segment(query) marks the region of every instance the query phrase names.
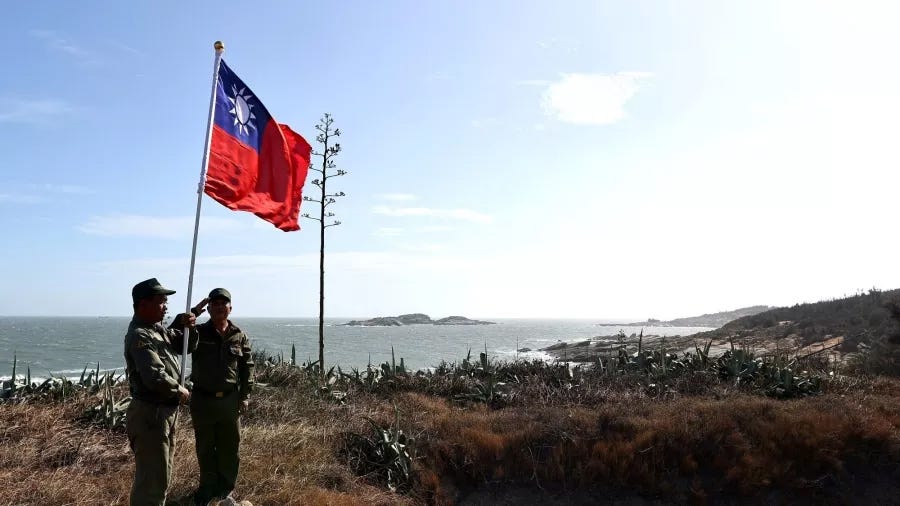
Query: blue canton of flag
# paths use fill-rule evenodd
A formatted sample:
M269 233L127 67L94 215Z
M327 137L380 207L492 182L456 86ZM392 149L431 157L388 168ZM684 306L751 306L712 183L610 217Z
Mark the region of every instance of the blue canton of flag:
M256 96L226 64L223 59L221 62L216 90L216 100L214 118L214 123L232 136L255 150L259 151L264 129L269 125L271 116Z

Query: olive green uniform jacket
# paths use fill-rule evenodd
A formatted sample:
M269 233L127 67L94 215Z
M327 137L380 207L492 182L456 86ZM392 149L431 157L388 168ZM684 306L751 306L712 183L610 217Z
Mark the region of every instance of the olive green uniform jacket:
M225 332L221 335L210 320L197 327L199 335L198 345L192 356L192 384L191 413L194 427L196 451L200 471L199 498L205 501L213 497L224 497L234 489L239 470L240 414L240 403L248 398L253 388L253 361L248 337L230 321Z
M130 323L124 341L126 368L132 399L126 412L126 428L130 444L135 456L135 470L130 499L130 505L164 505L167 489L171 479L175 442L174 437L178 403L179 371L179 361L175 356L181 353L184 343L183 330L176 328L177 323L167 329L158 323L146 324L135 318ZM188 352L196 348L198 335L192 330L188 339Z
M194 391L202 395L215 395L221 392L226 394L237 390L240 401L250 397L253 386L253 372L254 364L249 339L244 332L229 320L226 332L222 336L215 328L211 319L196 327L199 337L196 349L192 355L192 364L191 379Z

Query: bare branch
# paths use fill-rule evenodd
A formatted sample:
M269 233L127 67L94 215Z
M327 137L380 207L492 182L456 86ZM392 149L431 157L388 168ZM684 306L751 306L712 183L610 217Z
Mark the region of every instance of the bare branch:
M310 182L319 188L319 198L304 197L303 201L319 203L319 218L314 218L307 213L303 214L305 218L317 220L320 224L320 238L319 305L319 367L324 379L325 364L324 353L324 310L325 272L324 268L325 260L325 229L342 223L336 220L326 225L325 219L334 217L335 213L325 210L330 205L336 203L336 198L345 196L344 192L326 194L326 183L329 177L345 174L344 170L330 173L329 169L337 169L333 159L343 150L338 142L333 142L333 137L341 136L341 131L337 129L332 129L333 119L329 113L324 113L320 121L315 127L318 132L316 139L321 150L312 153L317 157L316 169L311 162L309 168L320 174L320 178L315 179Z

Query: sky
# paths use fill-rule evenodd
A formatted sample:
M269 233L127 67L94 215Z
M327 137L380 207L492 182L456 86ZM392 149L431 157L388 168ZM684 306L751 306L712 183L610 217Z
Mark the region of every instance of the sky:
M326 229L325 316L369 317L421 312L431 316L668 319L761 304L782 306L900 287L896 225L900 134L899 6L895 2L757 1L461 1L235 2L70 2L5 2L0 20L0 315L129 315L131 286L152 276L179 292L170 298L170 313L184 309L216 39L226 43L225 60L275 116L314 143L316 123L329 112L342 132L337 167L348 173L327 183L347 195L331 208L342 225ZM306 317L318 315L318 223L304 220L301 231L285 233L249 213L233 212L203 196L192 303L219 285L233 292L234 316ZM301 212L318 212L307 201Z

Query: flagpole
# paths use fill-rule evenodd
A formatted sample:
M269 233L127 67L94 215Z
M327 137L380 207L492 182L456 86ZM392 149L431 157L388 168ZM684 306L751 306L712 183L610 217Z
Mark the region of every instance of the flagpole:
M214 68L206 134L200 178L197 191L198 196L196 209L190 266L185 313L190 313L191 307L192 289L195 265L201 207L206 179L214 120L217 84L220 65L225 44L217 40L214 44L215 53ZM189 327L185 326L184 331L183 348L181 358L180 383L183 387L185 381L185 368L189 337Z

